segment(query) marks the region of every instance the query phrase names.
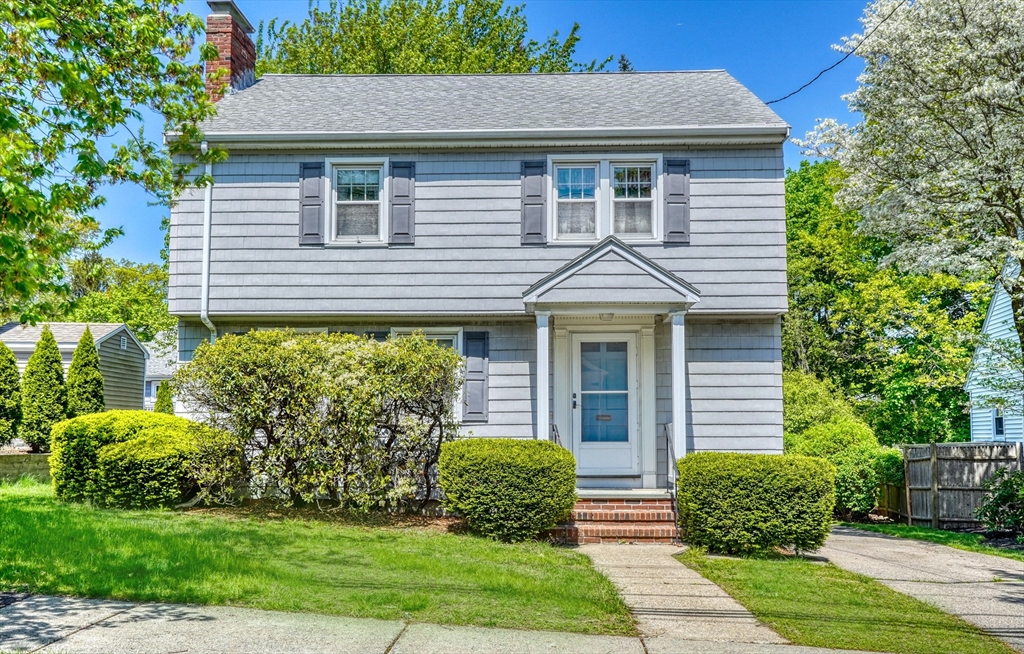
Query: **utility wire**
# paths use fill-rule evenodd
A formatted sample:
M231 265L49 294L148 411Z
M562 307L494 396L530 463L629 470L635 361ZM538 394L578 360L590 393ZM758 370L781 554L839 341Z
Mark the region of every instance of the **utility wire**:
M794 91L780 98L764 103L769 105L783 101L799 93L810 86L826 73L835 68L841 64L858 50L874 32L892 16L899 9L907 2L903 0L894 7L892 11L881 20L870 32L866 34L854 48L832 65L822 70L812 79Z

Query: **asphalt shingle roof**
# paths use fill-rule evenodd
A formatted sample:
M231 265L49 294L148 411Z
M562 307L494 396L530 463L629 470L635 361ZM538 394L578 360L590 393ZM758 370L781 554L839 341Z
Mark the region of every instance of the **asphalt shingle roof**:
M713 71L484 75L265 75L251 86L218 102L218 114L203 127L210 133L343 133L479 131L502 131L542 129L617 129L703 127L786 127L786 123L766 105L724 70Z
M36 325L21 325L15 321L0 326L0 341L7 343L36 343L41 336L44 324L48 324L58 344L72 343L77 344L88 325L94 340L99 341L105 336L122 327L122 323L40 323Z

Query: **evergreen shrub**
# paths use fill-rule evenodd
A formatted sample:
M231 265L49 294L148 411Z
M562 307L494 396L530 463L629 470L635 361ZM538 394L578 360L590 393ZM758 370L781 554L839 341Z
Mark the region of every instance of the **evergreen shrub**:
M461 515L472 532L501 541L516 542L533 538L568 517L576 501L576 466L574 457L569 451L549 441L476 438L444 443L438 464L439 484L444 493L444 504L447 509Z
M50 466L54 495L66 502L89 502L106 507L120 506L106 494L111 490L112 478L126 480L129 470L140 471L135 483L142 488L126 488L117 495L122 498L135 498L154 495L144 474L157 468L139 462L152 461L152 457L142 453L148 444L153 451L167 452L171 445L184 443L184 436L193 424L184 419L143 410L113 410L95 413L59 423L53 427ZM113 445L130 442L144 437L144 442L136 446L108 449ZM176 453L166 454L171 461L161 466L171 466L182 460ZM172 479L171 485L177 484L177 476L164 474L159 483L164 484L166 479ZM131 460L123 465L115 462L119 454ZM169 437L171 433L181 435L180 440ZM114 477L104 477L107 468ZM136 503L131 508L140 508Z
M67 417L72 418L105 410L104 381L100 368L99 357L91 331L87 327L75 349L67 378Z
M764 455L721 452L700 452L679 459L677 497L680 525L687 544L726 554L754 554L782 547L800 550L814 550L822 546L830 529L835 500L835 468L827 461L819 458L789 455Z
M17 436L18 428L21 418L21 390L20 375L17 363L17 358L7 345L0 341L0 445L5 445Z
M44 452L50 449L50 432L53 425L67 418L67 399L62 356L48 324L43 329L42 334L31 357L27 363L22 381L22 412L19 436L31 447L33 452Z

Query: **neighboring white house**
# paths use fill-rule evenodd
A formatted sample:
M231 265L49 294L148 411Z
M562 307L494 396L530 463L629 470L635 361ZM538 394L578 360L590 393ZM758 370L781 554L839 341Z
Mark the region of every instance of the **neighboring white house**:
M973 365L965 386L970 398L970 412L971 440L977 442L1024 441L1024 420L1018 410L1013 410L983 406L985 398L992 396L992 389L986 387L977 370L985 368L985 360L992 355L983 346L975 352ZM1014 326L1011 299L1001 285L997 284L982 327L982 333L992 339L1018 339Z
M99 356L101 373L104 379L104 397L107 409L143 409L143 385L148 352L124 323L47 323L50 327L61 353L66 373L71 363L74 351L87 326L93 336ZM14 353L18 360L19 370L23 371L42 333L43 323L33 326L11 322L0 327L0 338Z

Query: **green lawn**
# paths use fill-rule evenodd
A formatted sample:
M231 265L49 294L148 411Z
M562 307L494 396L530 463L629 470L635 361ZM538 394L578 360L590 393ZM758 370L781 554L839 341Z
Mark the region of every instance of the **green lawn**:
M105 510L56 502L48 486L26 481L0 486L0 590L19 589L38 593L135 600L244 606L269 609L428 622L608 634L635 634L632 618L610 582L593 569L586 556L542 543L504 544L424 526L362 526L321 519L258 518L245 515Z
M747 608L761 621L795 644L820 647L906 654L946 654L958 652L1011 654L1013 650L964 621L910 597L896 592L871 579L842 570L832 565L797 557L745 558L710 557L692 549L678 556L681 561L720 586Z
M985 539L982 535L967 533L946 531L916 526L912 527L899 524L877 524L841 523L845 526L900 537L928 541L963 550L976 552L1024 561L1024 550L1014 550L984 545Z

